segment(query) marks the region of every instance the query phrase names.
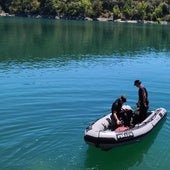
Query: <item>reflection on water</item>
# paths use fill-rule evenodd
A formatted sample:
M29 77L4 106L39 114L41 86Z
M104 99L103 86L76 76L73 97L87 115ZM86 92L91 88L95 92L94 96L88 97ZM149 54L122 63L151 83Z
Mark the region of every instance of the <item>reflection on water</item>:
M87 151L87 155L85 163L85 167L89 169L101 170L105 169L106 170L114 169L130 169L132 168L137 169L140 167L141 163L144 163L143 159L148 152L150 148L154 142L166 119L164 119L153 131L140 142L134 143L127 145L119 147L114 148L111 150L107 152L106 151L102 151L98 148L95 148L91 146L90 145ZM147 170L147 166L153 166L155 162L150 162L149 165L144 166Z
M129 53L132 57L134 53L138 52L145 50L151 51L158 50L162 50L169 51L170 47L168 41L170 38L170 34L169 27L164 25L146 25L148 26L137 24L126 24L94 22L66 21L45 20L45 19L34 20L26 18L0 18L0 45L0 61L9 61L13 60L18 62L27 61L36 61L38 62L51 59L57 57L57 60L63 62L71 59L78 60L83 56L88 54L91 55L124 55Z

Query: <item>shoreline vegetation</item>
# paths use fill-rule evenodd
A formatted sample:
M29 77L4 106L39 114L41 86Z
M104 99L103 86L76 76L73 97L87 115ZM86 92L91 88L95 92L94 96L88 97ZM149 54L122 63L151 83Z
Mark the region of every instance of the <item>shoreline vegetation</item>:
M82 20L95 21L99 21L108 22L106 21L114 22L131 23L154 24L170 24L170 0L125 0L127 1L121 0L0 0L0 17L6 17L4 16L12 17L17 16L22 17L39 18L58 19L69 20Z

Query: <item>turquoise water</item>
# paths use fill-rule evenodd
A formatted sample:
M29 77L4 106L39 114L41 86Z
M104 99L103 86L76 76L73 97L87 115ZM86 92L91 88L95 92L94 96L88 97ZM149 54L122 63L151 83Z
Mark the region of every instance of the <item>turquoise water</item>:
M170 125L169 114L167 115L167 119L141 142L116 148L106 152L93 147L88 146L84 141L83 137L85 128L93 121L99 117L109 112L113 101L122 94L127 94L127 103L134 108L137 100L137 89L133 85L134 79L140 79L147 88L149 93L150 105L150 111L159 107L165 107L169 113L170 108L169 98L170 92L170 79L169 75L170 71L170 26L151 25L123 24L73 21L38 20L22 18L0 18L0 84L1 89L0 98L0 169L7 170L101 170L132 170L141 169L152 170L169 169L170 151L170 133L169 135Z

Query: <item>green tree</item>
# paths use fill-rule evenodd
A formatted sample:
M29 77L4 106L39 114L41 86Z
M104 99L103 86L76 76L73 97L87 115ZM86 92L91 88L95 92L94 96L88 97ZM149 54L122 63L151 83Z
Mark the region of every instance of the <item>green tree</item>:
M114 20L117 19L121 17L121 13L118 5L115 5L113 8L113 18Z
M67 3L66 14L67 17L76 17L80 15L82 15L83 11L82 7L80 2L76 2L72 1L72 2Z
M9 7L10 5L12 0L0 0L0 5L3 11L7 12L11 12L9 11Z
M126 1L125 1L122 11L123 15L126 19L130 19L132 15L132 3L133 5L132 0L128 0Z
M41 0L40 3L40 14L49 15L54 15L58 12L57 11L59 0Z
M146 9L147 5L143 0L141 3L140 1L137 5L137 10L139 15L139 19L144 20L146 17Z
M92 4L90 0L82 0L80 1L81 5L81 6L84 12L84 16L87 17L85 16L89 17L93 15L93 11Z
M162 9L162 13L163 15L167 15L170 14L170 8L167 3L163 2L161 5Z
M97 17L101 15L103 10L102 2L99 0L94 0L92 3L92 7L94 12L93 17Z
M33 14L38 13L39 8L40 4L38 0L12 0L10 5L9 10L11 13L22 14Z
M0 11L4 11L8 13L19 14L23 15L24 14L32 14L49 15L53 15L66 16L67 18L76 17L82 18L86 16L96 18L96 17L113 15L113 19L124 18L124 19L147 20L151 20L155 21L160 20L169 20L170 10L170 0L0 0Z
M102 6L104 10L111 11L113 8L115 4L113 0L103 0L102 2Z
M157 18L161 18L163 15L162 10L162 6L160 4L156 9L155 7L155 12L154 10L156 17Z

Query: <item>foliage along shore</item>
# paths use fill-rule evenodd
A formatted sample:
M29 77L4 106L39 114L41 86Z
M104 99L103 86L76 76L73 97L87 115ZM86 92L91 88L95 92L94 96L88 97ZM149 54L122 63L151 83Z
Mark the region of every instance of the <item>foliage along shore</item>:
M0 0L0 16L21 16L37 18L47 18L62 19L73 20L108 21L118 22L139 23L155 23L166 24L170 23L170 4L169 0L125 0L127 1L121 0Z
M71 17L67 18L67 17L52 16L32 15L18 15L6 13L2 12L4 13L0 13L0 17L6 17L4 16L11 17L16 17L14 16L21 17L25 17L38 19L41 18L55 19L57 20L61 19L66 20L79 20L94 21L109 22L114 21L112 22L123 23L134 23L149 24L160 24L165 25L170 24L170 22L166 21L159 21L161 22L154 21L138 20L126 20L118 19L114 20L111 18L107 18L101 17L97 18L93 19L95 18L85 17L87 18Z

